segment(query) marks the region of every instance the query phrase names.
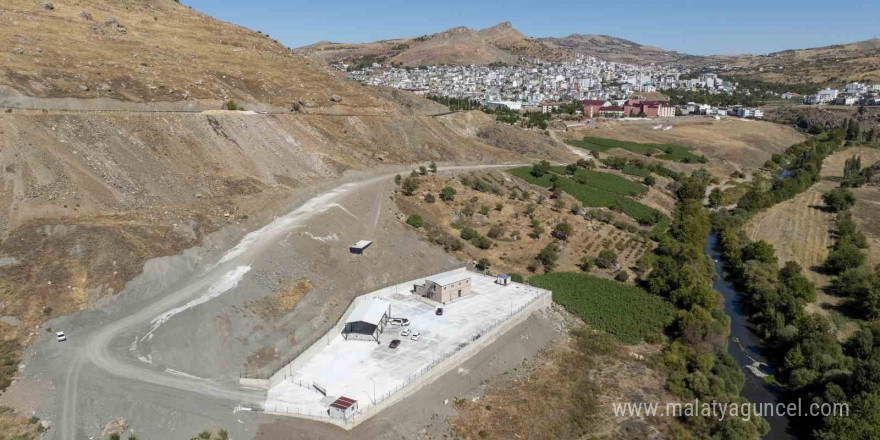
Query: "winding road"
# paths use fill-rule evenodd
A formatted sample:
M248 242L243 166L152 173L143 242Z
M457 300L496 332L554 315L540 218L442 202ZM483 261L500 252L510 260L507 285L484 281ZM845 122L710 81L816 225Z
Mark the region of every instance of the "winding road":
M279 243L287 233L319 215L333 209L344 209L341 204L345 198L358 190L392 178L393 173L344 184L310 199L291 212L248 234L213 263L185 282L157 295L158 300L95 330L91 334L77 335L70 359L65 359L66 370L58 399L60 415L54 433L64 440L76 440L79 378L83 368L95 368L132 382L143 382L228 401L233 405L243 402L260 403L265 400L265 391L246 388L150 368L131 356L120 356L110 349L111 342L120 335L149 328L151 323L154 330L165 321L156 321L165 314L166 320L174 317L170 311L195 307L235 287L235 283L225 285L218 291L218 283L234 274L244 266L249 267L260 254L270 247ZM514 167L522 164L504 165L479 165L444 167L440 171L454 171ZM370 219L374 226L378 221L378 211L375 219Z

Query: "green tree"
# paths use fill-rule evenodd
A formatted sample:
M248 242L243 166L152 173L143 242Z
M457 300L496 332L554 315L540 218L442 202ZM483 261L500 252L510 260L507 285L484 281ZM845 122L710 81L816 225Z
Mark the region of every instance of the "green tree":
M401 184L402 180L402 178L400 174L396 174L398 175L395 175L394 180L395 184L399 186Z
M419 187L419 180L414 177L408 177L403 180L402 186L402 190L403 194L407 196L411 196L415 194Z
M441 191L439 195L440 199L447 202L454 201L456 193L457 193L455 189L449 186L445 186Z
M618 255L612 250L607 249L603 249L598 255L595 260L596 266L607 269L612 268L617 264Z
M481 258L477 263L475 266L476 269L480 271L486 271L490 266L490 261L486 258Z
M431 173L435 173L437 172L438 168L436 163L432 161L429 165L429 169Z
M416 214L415 214L408 216L406 223L411 226L415 228L420 228L422 227L424 223L422 217Z
M723 200L723 195L722 191L718 188L714 188L710 193L708 198L710 206L714 208L718 208L721 204Z
M555 225L551 233L552 236L558 239L563 241L567 241L569 237L573 234L573 229L571 225L565 221L564 221Z
M656 180L653 176L649 175L643 179L643 183L648 186L653 186L656 184Z
M836 188L823 195L823 201L831 212L837 212L847 210L855 204L855 195L850 190L841 188Z
M536 260L542 264L546 272L552 272L556 265L559 257L559 251L554 242L549 244L543 248L537 256Z
M539 178L551 172L551 166L549 162L545 160L543 160L537 164L534 164L530 173L534 176Z

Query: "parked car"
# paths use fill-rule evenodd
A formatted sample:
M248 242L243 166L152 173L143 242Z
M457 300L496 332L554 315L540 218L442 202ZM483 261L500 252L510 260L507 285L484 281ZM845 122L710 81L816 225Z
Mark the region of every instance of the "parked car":
M60 331L56 333L56 337L58 342L63 342L67 340L65 333L62 331Z
M410 321L406 318L393 318L391 319L391 323L392 325L401 326L408 326L410 325Z
M443 314L443 308L437 308L435 314L438 316L442 316Z
M411 330L409 329L404 329L400 334L401 336L406 337L410 335L411 334Z
M389 347L390 349L394 349L398 347L400 345L401 341L399 339L395 339L390 342Z
M416 332L411 336L411 340L414 341L418 341L420 338L421 334L420 332Z

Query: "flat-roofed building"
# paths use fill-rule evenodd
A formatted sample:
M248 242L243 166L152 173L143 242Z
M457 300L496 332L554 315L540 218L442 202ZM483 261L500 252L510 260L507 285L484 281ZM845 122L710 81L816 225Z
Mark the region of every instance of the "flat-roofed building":
M421 296L443 304L465 296L471 293L471 275L466 271L462 270L457 272L448 273L441 276L427 278L424 284L414 286L414 292Z

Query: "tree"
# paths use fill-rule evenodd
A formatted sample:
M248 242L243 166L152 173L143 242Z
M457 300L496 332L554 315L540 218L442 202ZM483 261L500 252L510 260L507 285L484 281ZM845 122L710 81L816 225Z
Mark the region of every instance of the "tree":
M620 270L615 276L615 280L619 281L620 282L625 282L629 280L629 273L625 270Z
M612 250L605 249L600 251L598 255L595 260L596 266L607 269L614 267L617 263L617 254Z
M402 180L402 178L400 174L396 174L398 175L395 175L394 180L395 184L399 186L401 184Z
M494 239L502 238L505 232L504 228L500 225L493 225L489 230L487 234L488 237Z
M419 187L419 182L417 178L412 177L408 177L403 180L402 186L402 190L403 194L407 196L411 196L415 194Z
M538 239L542 236L545 231L539 220L533 220L532 223L532 230L529 234L530 237L534 239Z
M445 186L441 191L439 195L440 199L447 202L453 201L457 192L455 189L449 186Z
M583 255L578 263L578 267L584 272L590 272L594 265L594 259L587 255Z
M465 227L465 228L460 231L460 235L461 239L469 241L479 235L478 232L473 229Z
M774 265L778 264L777 258L775 254L775 250L772 245L765 241L759 240L760 241L750 243L742 249L742 260L745 261L753 260Z
M477 270L482 271L486 271L490 266L490 261L486 258L481 258L477 263L475 267Z
M537 164L534 164L530 173L535 177L539 178L551 172L551 166L549 162L545 160L543 160Z
M559 252L554 242L549 244L543 248L537 256L536 259L539 262L544 266L545 272L552 272L555 267L559 257Z
M824 264L825 269L834 274L838 274L850 268L855 268L862 265L865 261L866 257L864 253L856 246L850 243L846 243L838 246L830 252Z
M422 227L424 223L422 217L418 215L414 214L408 217L406 221L407 224L415 228L420 228Z
M552 236L563 241L567 241L572 234L573 233L573 229L571 225L565 221L564 221L555 225L551 233Z
M656 184L656 180L653 176L649 175L643 179L643 183L648 186L653 186Z
M423 166L419 166L419 175L421 175L423 176L427 174L428 173L427 168Z
M823 201L831 212L838 212L846 210L853 206L855 203L855 195L850 190L841 188L836 188L823 195Z
M419 175L418 171L416 170L412 170L410 174L410 177L417 178Z
M496 202L495 209L497 211L502 211L504 207L503 203L499 202L497 204Z
M710 207L716 208L720 206L723 200L723 195L722 191L718 188L714 188L710 193L708 198Z
M429 165L429 169L431 173L436 173L438 168L435 162L432 161Z
M491 248L493 244L491 240L486 237L481 235L478 235L470 240L472 244L480 249L486 250Z
M429 193L425 195L425 198L424 198L427 203L435 203L436 199L434 195L430 193Z
M574 175L578 169L578 165L575 163L571 163L573 164L568 164L565 169L565 173L568 175Z

